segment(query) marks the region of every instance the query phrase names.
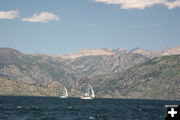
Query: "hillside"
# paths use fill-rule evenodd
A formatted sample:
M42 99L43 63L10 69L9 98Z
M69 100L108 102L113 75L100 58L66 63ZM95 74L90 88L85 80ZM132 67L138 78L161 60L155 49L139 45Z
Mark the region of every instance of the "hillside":
M152 59L142 64L137 65L122 72L102 76L98 76L91 78L91 84L93 84L95 88L98 95L102 97L106 97L125 98L131 98L152 99L180 99L180 55L175 55L171 56L166 56Z
M122 98L130 98L153 99L180 99L180 55L173 55L179 53L179 47L173 48L157 52L154 52L139 48L136 48L128 52L123 49L106 49L86 50L87 53L81 52L80 56L73 58L65 58L59 57L49 56L42 54L25 54L18 51L14 49L8 48L0 48L0 80L1 84L0 89L0 95L16 95L49 96L58 96L62 94L62 89L64 85L67 88L71 96L82 96L82 93L84 93L88 84L91 84L95 90L96 96L99 97ZM99 51L96 56L96 51Z
M86 56L78 58L71 60L69 60L68 64L72 66L72 68L77 70L83 74L87 76L100 75L107 74L113 72L118 72L129 68L137 64L142 63L149 60L147 57L139 54L127 53L121 53L111 56L103 56L105 55L99 56Z
M43 84L44 82L51 81L57 81L66 86L67 87L72 87L74 83L84 76L80 73L70 68L72 67L68 66L63 63L55 61L55 60L48 56L44 55L30 55L21 53L13 49L7 48L4 49L0 49L0 75L1 77L11 79L16 81L19 82L30 84Z
M62 95L63 93L63 87L59 82L55 81L49 81L39 86L40 85L32 84L28 84L17 82L12 80L8 80L3 78L0 78L0 95L12 95L29 96L57 96L57 97ZM77 91L72 89L68 89L68 92L70 96L75 97L80 96L83 94Z

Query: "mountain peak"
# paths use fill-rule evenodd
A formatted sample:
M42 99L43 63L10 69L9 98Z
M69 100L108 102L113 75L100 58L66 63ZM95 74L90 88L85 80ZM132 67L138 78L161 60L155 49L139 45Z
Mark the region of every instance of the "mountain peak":
M175 55L180 54L180 46L176 46L178 47L169 48L162 51L152 51L142 48L137 47L133 49L128 52L125 50L127 49L121 48L114 49L108 48L104 48L88 49L84 49L80 51L75 53L65 54L60 54L54 55L51 57L59 58L57 57L69 59L73 59L85 56L104 56L102 55L108 56L124 53L131 53L136 54L140 54L149 58L152 58L160 56L171 55Z
M20 52L14 49L10 48L0 48L0 55L4 54L8 55L15 54L20 54Z
M137 48L135 48L129 51L132 53L143 52L150 51L143 48L135 47Z
M10 48L0 48L0 62L4 64L11 63L15 63L16 62L24 56L24 54L14 49Z
M115 54L112 49L104 48L97 48L95 49L84 49L76 53L67 54L63 55L53 55L53 57L57 57L68 58L72 59L85 56L93 56L104 55L111 56L109 55L114 55Z
M95 49L85 49L79 52L79 53L87 55L112 55L113 54L112 49L102 48L97 48Z
M169 55L175 55L180 54L180 46L175 46L177 47L169 48L168 48L162 51L162 55L164 56Z
M128 51L126 49L122 48L118 48L114 50L116 53L126 53Z
M135 47L137 48L135 48L128 52L131 53L135 53L140 54L146 56L150 58L152 58L158 55L158 54L159 53L155 52L141 48Z
M108 56L117 54L118 53L126 53L127 51L123 48L112 49L110 48L97 48L95 49L84 49L76 53L67 54L61 55L53 55L53 57L58 57L72 59L81 57L86 56L99 56L104 55Z

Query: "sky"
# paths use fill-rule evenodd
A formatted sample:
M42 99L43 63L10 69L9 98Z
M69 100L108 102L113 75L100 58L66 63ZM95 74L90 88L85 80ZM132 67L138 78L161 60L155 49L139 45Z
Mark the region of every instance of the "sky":
M114 49L119 48L124 48L128 50L138 47L154 51L176 46L180 45L180 0L109 0L0 0L0 47L7 47L16 49L24 53L41 53L49 55L58 54L74 53L86 48L92 49L97 48L110 48Z

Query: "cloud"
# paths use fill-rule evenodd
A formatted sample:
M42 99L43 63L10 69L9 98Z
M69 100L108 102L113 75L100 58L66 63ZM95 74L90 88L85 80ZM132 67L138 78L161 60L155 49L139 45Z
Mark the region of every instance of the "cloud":
M88 27L92 28L97 26L97 24L88 24Z
M180 7L180 0L168 1L170 0L94 0L92 1L99 2L100 2L108 4L115 4L120 5L122 9L143 9L148 7L152 7L154 5L163 5L167 7L168 9L172 9L176 7Z
M19 12L16 10L14 11L0 11L0 19L13 19L19 16Z
M42 12L38 14L36 13L31 17L22 18L22 21L31 22L39 22L46 23L50 21L59 21L60 19L58 16L52 13L48 12Z

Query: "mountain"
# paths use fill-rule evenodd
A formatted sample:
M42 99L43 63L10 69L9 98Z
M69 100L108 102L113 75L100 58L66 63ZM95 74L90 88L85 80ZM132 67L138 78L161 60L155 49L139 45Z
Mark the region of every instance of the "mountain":
M114 49L103 48L100 48L96 49L86 49L79 51L81 52L75 53L62 55L58 54L57 55L53 55L53 57L58 58L58 57L66 59L73 59L86 56L108 56L115 55L117 53L122 53L126 52L126 50L122 48Z
M107 74L113 72L118 72L129 68L137 64L142 63L150 59L148 57L139 54L125 53L119 53L121 54L117 54L109 56L105 55L97 56L86 56L70 60L69 60L68 64L72 66L72 68L77 70L83 74L84 75L89 76L98 75Z
M144 49L140 48L135 48L130 51L128 52L133 53L135 53L140 54L149 58L153 58L161 55L160 54L159 52L156 52Z
M0 94L3 95L20 95L37 96L59 96L60 94L61 93L58 91L62 91L63 88L62 85L57 82L53 81L48 83L48 86L47 87L39 86L31 84L27 84L19 82L13 81L15 80L10 80L2 78L0 78Z
M77 53L68 54L64 55L53 55L52 58L57 59L55 60L63 62L62 61L75 70L79 71L81 73L87 77L88 76L99 75L106 74L108 73L121 71L140 63L142 63L150 59L149 58L148 56L142 55L138 53L128 52L124 49L122 48L114 49L100 48L98 49L86 49L81 51Z
M145 56L151 58L162 56L175 55L176 55L180 54L180 46L175 46L177 47L167 48L165 50L159 51L152 51L141 48L135 48L128 52L133 53L137 53Z
M55 81L49 81L45 83L44 83L40 86L33 84L28 84L20 82L15 82L17 81L1 78L0 79L0 95L13 95L30 96L60 96L62 95L63 87L59 82ZM70 96L74 96L75 97L80 96L83 94L75 90L69 89L68 88L68 92Z
M168 48L166 49L161 52L162 57L163 56L172 55L176 55L180 54L180 46L176 46L178 47Z
M22 61L26 60L26 56L22 53L21 53L18 51L14 49L10 48L0 48L0 64L2 65L13 64L17 64L21 61Z
M179 92L180 86L180 55L174 55L170 56L164 56L156 58L153 59L141 64L136 65L124 71L116 73L109 74L91 78L90 82L95 88L96 92L99 97L108 97L121 98L150 99L180 99L180 90Z
M71 69L71 67L66 65L62 62L57 61L48 56L44 55L30 55L21 53L13 49L7 48L1 48L0 51L0 76L4 78L10 79L19 82L30 84L43 84L44 82L51 81L57 81L66 86L67 87L72 87L76 81L77 81L81 78L83 78L83 75L75 70Z
M96 49L86 49L79 52L66 55L56 55L50 56L42 54L25 54L11 48L0 48L0 80L1 84L0 93L2 95L18 95L53 96L58 96L62 93L63 85L67 88L70 93L70 96L82 96L86 88L89 83L93 86L98 97L128 98L165 99L179 99L180 97L177 89L180 81L179 74L180 74L179 65L179 55L173 55L175 54L179 54L179 46L174 48L170 48L162 51L151 51L144 49L140 48L136 48L130 51L126 51L126 50L122 48L114 49L100 48ZM167 84L169 82L172 84Z

